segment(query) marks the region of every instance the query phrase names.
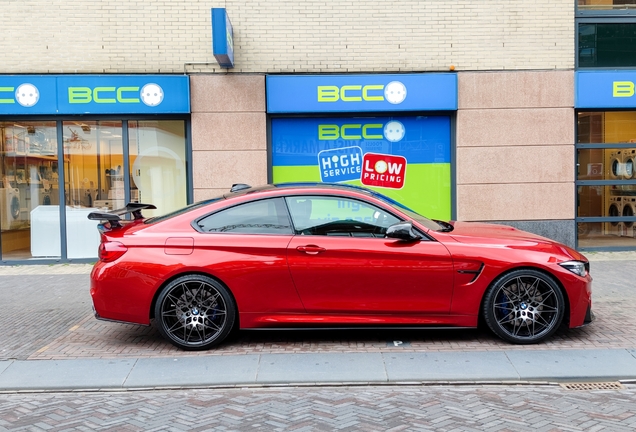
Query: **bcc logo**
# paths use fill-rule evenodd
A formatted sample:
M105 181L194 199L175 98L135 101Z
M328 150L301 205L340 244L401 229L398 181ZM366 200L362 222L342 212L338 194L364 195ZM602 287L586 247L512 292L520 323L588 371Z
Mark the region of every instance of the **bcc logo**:
M0 98L0 104L12 104L17 101L21 106L30 107L36 105L40 97L39 90L33 84L25 83L18 86L17 90L13 87L0 87L0 93L8 92L13 93L15 90L14 98Z
M405 126L400 122L395 120L384 124L380 123L358 124L345 124L341 126L333 124L322 124L318 125L318 139L322 141L327 140L337 140L341 138L345 140L380 140L385 139L391 142L398 142L403 139L406 133Z
M162 88L158 84L150 83L145 85L141 90L138 86L130 87L96 87L92 88L88 87L68 87L68 96L70 104L85 104L93 102L100 104L131 103L138 103L142 102L146 105L152 107L157 106L164 100L164 93Z
M406 98L407 94L407 90L404 84L398 81L393 81L386 85L379 84L364 85L322 86L317 86L317 97L318 102L336 102L340 101L345 102L379 102L386 101L392 104L401 104Z

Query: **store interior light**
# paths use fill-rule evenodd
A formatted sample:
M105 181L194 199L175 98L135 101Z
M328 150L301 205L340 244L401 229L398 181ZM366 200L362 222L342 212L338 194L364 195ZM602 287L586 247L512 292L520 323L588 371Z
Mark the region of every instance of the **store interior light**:
M91 131L91 129L89 125L83 124L82 126L81 124L81 129L86 133L90 133Z
M33 126L27 126L27 133L30 135L34 135L36 131L36 128Z

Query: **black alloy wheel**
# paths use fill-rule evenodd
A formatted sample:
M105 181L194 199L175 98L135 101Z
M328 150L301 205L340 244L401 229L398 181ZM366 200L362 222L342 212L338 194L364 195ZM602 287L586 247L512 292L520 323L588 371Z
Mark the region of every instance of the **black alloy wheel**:
M553 334L560 325L564 317L564 298L561 290L552 277L542 272L530 269L520 269L506 274L495 280L487 292L484 300L482 313L489 328L498 336L507 341L518 344L529 344L541 342Z
M174 345L185 350L205 350L219 344L226 338L233 327L236 314L236 307L233 298L225 287L217 281L209 277L201 275L186 275L172 281L161 290L155 306L155 319L160 333Z

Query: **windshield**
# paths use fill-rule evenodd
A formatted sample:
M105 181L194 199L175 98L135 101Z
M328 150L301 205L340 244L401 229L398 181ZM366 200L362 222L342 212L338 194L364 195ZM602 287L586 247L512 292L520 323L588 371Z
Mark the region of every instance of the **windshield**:
M409 216L409 217L422 225L428 229L437 231L446 230L444 226L436 221L431 220L419 214L413 210L398 202L388 197L378 193L373 192L373 196L387 203L394 208Z

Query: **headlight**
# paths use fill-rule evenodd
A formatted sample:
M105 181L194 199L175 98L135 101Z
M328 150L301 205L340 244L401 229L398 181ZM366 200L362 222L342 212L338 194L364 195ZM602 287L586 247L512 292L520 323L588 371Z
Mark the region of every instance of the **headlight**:
M581 261L566 261L568 262L563 262L558 264L560 265L566 269L582 277L584 277L585 276L587 272L586 267L586 263L585 263Z

